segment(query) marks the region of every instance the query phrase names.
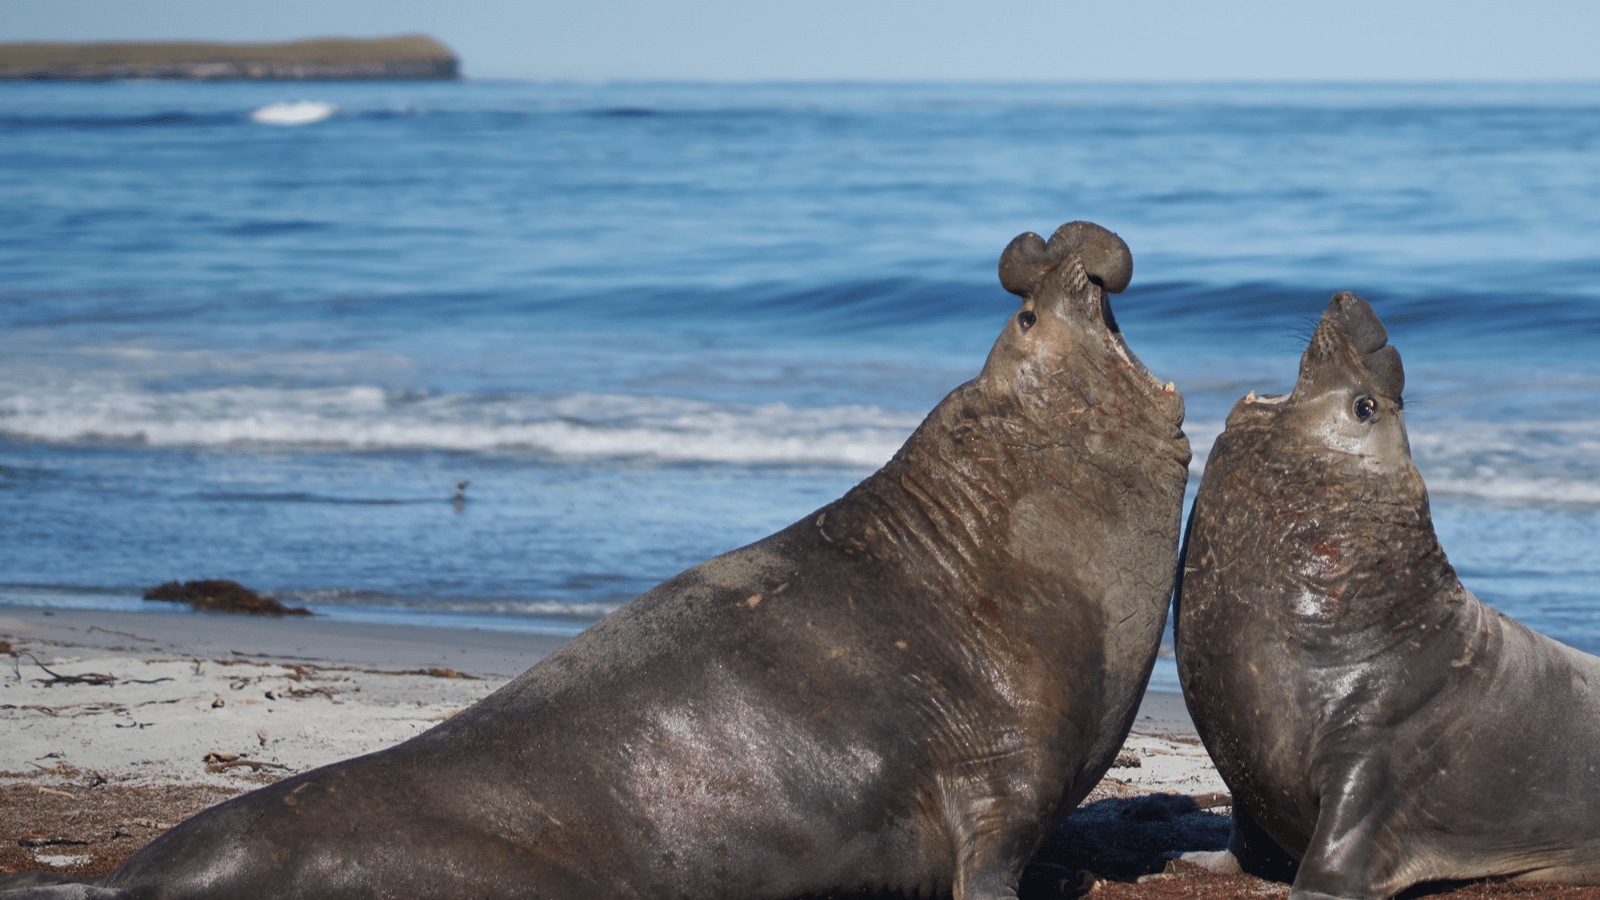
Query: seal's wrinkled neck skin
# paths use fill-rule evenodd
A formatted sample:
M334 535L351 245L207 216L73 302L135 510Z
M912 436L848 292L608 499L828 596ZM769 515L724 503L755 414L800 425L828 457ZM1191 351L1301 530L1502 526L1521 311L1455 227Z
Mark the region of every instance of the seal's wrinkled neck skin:
M1182 431L1183 401L1171 385L1160 383L1128 351L1110 313L1108 294L1127 286L1132 259L1120 238L1098 226L1079 222L1062 226L1048 243L1027 233L1010 244L999 263L1002 285L1022 297L978 376L946 397L886 466L816 517L820 535L848 553L906 569L933 589L953 616L976 622L974 655L986 669L1026 673L1038 683L1011 683L1000 690L1013 697L1083 696L1100 709L1084 711L1088 745L1124 737L1160 641L1175 572L1182 502L1190 451ZM1100 683L1065 689L1081 673L1099 673ZM1000 660L1048 655L1049 664L1011 665Z
M1043 508L1071 504L1106 521L1105 540L1113 542L1127 533L1123 522L1165 521L1174 491L1181 495L1190 452L1182 431L1183 401L1172 385L1158 382L1128 349L1110 311L1109 294L1123 289L1131 278L1132 257L1118 236L1089 222L1063 225L1047 243L1032 232L1015 239L1001 257L1002 286L1022 297L1021 307L1007 322L978 377L954 390L930 415L890 464L840 501L842 506L874 496L873 506L909 541L925 542L951 572L997 552L1014 556L1021 565L1052 571L1095 570L1123 553L1102 556L1086 545L1063 549L1062 535L1030 524L1051 519Z
M901 742L881 757L918 774L904 789L938 818L937 827L960 858L951 881L955 898L1009 898L1017 882L995 882L996 871L1019 872L1041 840L1101 780L1127 735L1160 644L1175 574L1189 447L1181 429L1184 405L1175 390L1155 380L1127 349L1111 315L1107 294L1124 289L1132 273L1132 257L1122 240L1101 227L1079 221L1059 228L1049 242L1029 233L1013 241L1000 258L1000 282L1023 302L1007 321L981 373L943 399L889 462L838 500L756 546L779 560L804 559L804 575L773 575L770 588L737 603L775 616L795 607L777 594L798 579L835 581L828 600L803 609L807 632L827 629L836 652L884 653L896 661L887 708L939 727ZM870 890L870 894L943 894L934 882ZM808 661L802 677L813 683L826 668ZM919 871L938 872L938 858ZM1005 864L986 868L986 856Z
M1215 539L1254 541L1248 551L1218 555L1231 570L1215 577L1247 584L1271 578L1274 589L1261 595L1275 597L1289 623L1314 628L1388 628L1415 611L1406 607L1455 579L1432 530L1426 487L1411 458L1403 414L1404 375L1398 351L1387 345L1387 332L1366 301L1346 291L1333 297L1304 352L1294 392L1276 397L1247 396L1236 404L1208 462L1206 510L1221 520L1210 529Z

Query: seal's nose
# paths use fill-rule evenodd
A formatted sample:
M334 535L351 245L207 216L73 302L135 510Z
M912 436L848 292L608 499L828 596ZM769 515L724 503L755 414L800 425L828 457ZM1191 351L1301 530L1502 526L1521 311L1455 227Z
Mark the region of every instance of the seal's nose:
M1109 230L1090 222L1076 221L1060 226L1047 243L1037 234L1030 232L1018 236L1007 247L1000 260L999 273L1002 285L1009 292L1024 296L1030 295L1037 291L1045 277L1075 254L1088 278L1109 293L1120 293L1131 281L1133 263L1131 253L1122 239Z
M1344 334L1345 338L1359 354L1364 355L1374 352L1385 345L1388 339L1387 330L1367 301L1349 291L1341 291L1331 299L1325 315Z
M1355 374L1374 391L1398 399L1403 392L1405 379L1399 351L1388 345L1387 329L1366 300L1345 290L1332 298L1302 359L1302 378L1319 371L1335 372L1353 360L1363 370ZM1341 344L1349 349L1343 352L1334 348Z
M1070 245L1076 248L1088 276L1109 294L1121 293L1131 282L1133 263L1131 253L1125 242L1113 232L1092 223L1077 221L1065 225L1057 231L1055 238L1069 238Z

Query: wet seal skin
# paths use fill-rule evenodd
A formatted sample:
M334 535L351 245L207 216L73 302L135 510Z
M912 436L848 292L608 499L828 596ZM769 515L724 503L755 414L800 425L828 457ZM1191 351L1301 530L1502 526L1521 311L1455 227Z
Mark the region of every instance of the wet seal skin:
M1292 898L1383 898L1421 882L1500 876L1592 885L1600 877L1600 661L1534 632L1481 603L1462 586L1434 535L1426 487L1411 458L1402 409L1403 369L1384 327L1365 300L1343 292L1333 298L1304 353L1296 386L1288 396L1243 398L1234 408L1209 458L1188 527L1176 607L1176 654L1183 690L1197 729L1234 797L1234 830L1228 851L1189 856L1218 870L1294 871Z
M767 898L874 895L1010 898L1034 850L1107 770L1129 729L1158 648L1175 571L1189 448L1181 429L1183 401L1128 352L1106 299L1129 283L1132 261L1124 242L1099 226L1075 221L1046 241L1027 233L1008 246L999 264L1003 287L1023 297L978 376L940 402L894 458L843 497L774 535L686 571L637 598L495 693L420 736L383 751L301 774L207 810L159 837L93 888L57 886L0 893L7 900L85 889L113 898L648 897Z

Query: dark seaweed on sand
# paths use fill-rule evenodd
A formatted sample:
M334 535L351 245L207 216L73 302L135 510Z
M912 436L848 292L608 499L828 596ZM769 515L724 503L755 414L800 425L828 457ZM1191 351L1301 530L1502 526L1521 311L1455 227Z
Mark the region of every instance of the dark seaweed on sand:
M272 597L264 596L231 580L223 579L210 579L185 582L167 582L143 592L144 599L188 603L196 611L240 613L254 615L313 615L305 607L287 607Z

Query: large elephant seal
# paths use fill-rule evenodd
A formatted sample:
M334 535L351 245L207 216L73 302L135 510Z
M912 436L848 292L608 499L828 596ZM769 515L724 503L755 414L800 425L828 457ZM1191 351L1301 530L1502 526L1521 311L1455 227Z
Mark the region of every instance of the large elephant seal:
M1128 731L1158 646L1175 569L1188 453L1180 396L1154 379L1125 347L1106 300L1129 282L1132 257L1115 234L1081 221L1063 226L1048 243L1031 233L1012 241L999 263L1003 286L1022 297L978 377L948 395L886 466L838 500L768 538L700 565L641 595L497 692L426 733L385 751L310 771L209 809L159 837L101 883L106 898L492 898L779 898L866 893L983 898L1012 897L1022 868L1041 841L1104 774Z
M1268 866L1285 851L1299 861L1291 897L1383 898L1419 882L1503 875L1577 883L1600 883L1600 660L1539 635L1481 603L1462 586L1434 535L1425 485L1411 458L1402 409L1403 369L1382 324L1363 299L1345 292L1334 297L1305 350L1296 387L1288 396L1243 398L1234 408L1209 458L1187 530L1176 617L1177 659L1183 690L1199 734L1233 793L1235 824L1230 850L1238 864Z

